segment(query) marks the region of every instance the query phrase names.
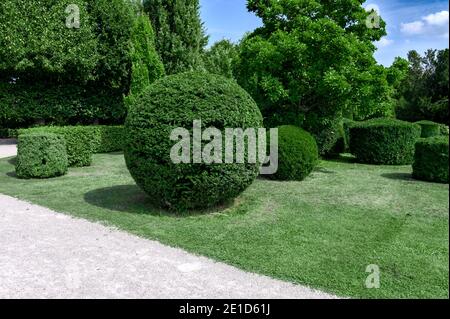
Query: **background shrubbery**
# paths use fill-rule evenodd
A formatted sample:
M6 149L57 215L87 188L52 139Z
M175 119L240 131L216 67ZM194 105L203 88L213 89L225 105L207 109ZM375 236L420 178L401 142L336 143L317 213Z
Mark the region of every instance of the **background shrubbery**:
M421 139L416 143L414 163L413 166L413 176L418 179L427 181L447 183L449 182L449 141L448 137L442 136L437 137L433 137L425 139Z
M439 124L434 122L430 121L423 120L415 123L421 126L421 138L425 138L442 135L441 134L441 128Z
M113 0L77 0L69 3L79 5L81 21L79 29L66 28L65 22L67 15L65 11L68 2L60 0L39 2L20 0L5 0L0 3L0 44L0 123L0 127L25 127L37 123L64 125L70 124L115 123L123 123L126 113L123 96L128 94L132 85L136 93L133 80L140 74L140 82L147 76L149 83L162 74L162 65L154 49L151 26L142 22L143 16L136 14L141 11L133 1Z
M413 162L415 144L421 133L421 129L419 125L392 119L375 119L369 121L354 123L349 127L350 135L350 148L352 152L360 162L371 164L400 165L407 165Z

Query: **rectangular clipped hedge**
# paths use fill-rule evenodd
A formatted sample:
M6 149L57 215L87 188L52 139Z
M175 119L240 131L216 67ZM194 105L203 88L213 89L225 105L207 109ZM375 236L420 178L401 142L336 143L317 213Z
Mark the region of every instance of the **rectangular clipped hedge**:
M70 167L77 167L90 166L91 164L93 153L106 153L119 151L123 150L124 141L123 126L66 126L62 127L50 126L18 130L20 135L35 133L53 133L63 136L66 142L67 154Z
M93 153L108 153L122 151L124 147L124 126L89 126L88 128L93 130L94 139L92 140Z

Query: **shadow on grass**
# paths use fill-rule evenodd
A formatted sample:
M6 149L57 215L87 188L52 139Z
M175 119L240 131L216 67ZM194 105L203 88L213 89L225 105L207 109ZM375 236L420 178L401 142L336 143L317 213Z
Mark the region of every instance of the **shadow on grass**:
M327 174L336 174L336 172L323 167L316 167L314 170L314 172L322 173Z
M358 162L355 156L352 155L347 153L344 153L337 156L329 157L330 158L325 158L323 159L331 162L344 163L349 163L351 164L358 163Z
M189 217L216 213L220 213L234 205L234 201L229 202L219 206L203 210L180 212L171 211L159 208L154 205L150 197L146 194L136 185L119 185L105 188L100 188L89 192L84 195L84 200L88 203L95 206L113 211L135 214L144 214L158 216L164 216L180 218L181 217Z
M381 174L382 177L394 180L411 181L417 181L417 180L413 178L412 174L408 173L388 173L384 174Z
M5 174L9 177L15 178L18 178L15 171L12 171Z
M8 158L8 163L15 166L17 162L17 156L10 158L9 160Z

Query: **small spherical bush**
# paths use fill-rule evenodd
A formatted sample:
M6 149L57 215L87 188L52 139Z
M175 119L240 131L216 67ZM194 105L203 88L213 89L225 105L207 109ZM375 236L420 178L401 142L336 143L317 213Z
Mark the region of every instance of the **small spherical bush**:
M433 137L419 140L416 144L415 151L415 158L413 166L413 174L414 178L431 182L448 183L449 181L449 141L448 137L442 136L437 137Z
M319 154L317 143L312 135L299 127L287 125L278 128L278 137L279 157L278 170L272 177L273 179L287 181L285 180L302 181L313 171L318 162Z
M18 141L18 152L16 168L16 175L20 178L28 179L31 178L49 178L59 176L66 174L68 167L68 159L65 141L63 137L59 135L48 133L20 135Z
M208 164L183 163L179 164L173 163L170 156L171 150L176 143L169 138L174 129L183 128L189 131L192 137L194 121L201 120L202 129L213 127L219 129L225 137L225 128L262 128L262 116L256 104L249 94L233 81L219 76L201 72L189 72L166 77L157 81L144 93L135 100L130 108L125 127L126 143L124 152L127 166L136 183L146 192L155 205L172 210L180 211L209 208L228 201L236 197L252 183L259 173L259 164L239 163L223 164L218 163Z
M432 137L441 135L441 129L439 124L431 121L429 121L423 120L425 121L420 121L415 123L421 126L422 131L421 132L421 137L424 138Z
M421 129L419 125L394 119L374 119L363 122L354 122L349 129L350 135L350 150L352 154L356 156L357 160L362 163L381 165L409 165L413 163L415 144L421 133Z

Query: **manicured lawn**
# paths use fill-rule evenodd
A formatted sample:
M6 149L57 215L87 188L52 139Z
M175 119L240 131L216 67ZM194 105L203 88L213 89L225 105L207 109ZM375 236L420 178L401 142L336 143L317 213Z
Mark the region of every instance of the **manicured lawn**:
M304 182L283 183L259 179L232 205L209 213L189 216L175 216L150 206L145 195L135 185L126 168L121 154L95 155L93 167L72 169L67 176L49 180L19 180L14 175L13 159L0 159L0 192L36 203L61 212L111 225L135 234L232 264L243 269L322 289L342 296L395 298L414 297L431 297L448 298L449 256L449 235L448 230L449 185L420 182L409 178L411 167L394 167L361 165L343 161L326 161ZM381 289L365 289L366 267L371 264L378 264L381 270Z

